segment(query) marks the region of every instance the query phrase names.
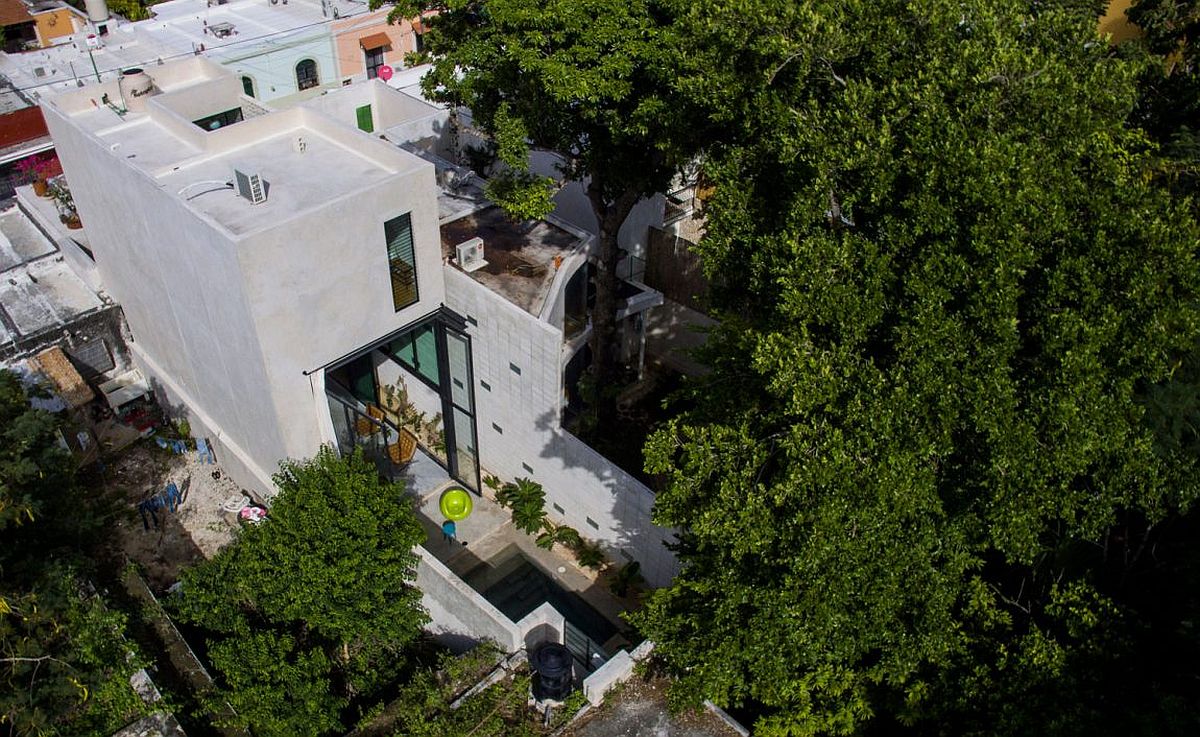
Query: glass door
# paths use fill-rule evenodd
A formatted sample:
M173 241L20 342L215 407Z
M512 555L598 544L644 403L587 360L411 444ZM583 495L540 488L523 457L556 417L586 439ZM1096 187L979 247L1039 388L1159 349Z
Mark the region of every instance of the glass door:
M479 468L473 387L473 372L471 358L471 344L469 336L451 327L442 325L446 345L443 397L446 419L446 442L450 474L474 491L479 492Z

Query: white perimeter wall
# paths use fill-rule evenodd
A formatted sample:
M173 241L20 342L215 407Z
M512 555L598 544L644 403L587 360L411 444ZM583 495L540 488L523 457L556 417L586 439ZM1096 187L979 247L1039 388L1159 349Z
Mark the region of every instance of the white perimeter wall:
M104 287L122 306L132 332L134 357L173 403L186 398L203 411L209 431L223 436L220 441L254 459L283 458L285 445L267 387L268 380L233 244L223 232L189 212L183 202L158 186L148 174L124 164L109 148L63 120L53 106L42 108L90 242ZM274 470L273 460L254 478L237 478L240 484L262 490L261 478Z
M621 550L641 563L641 573L653 587L667 585L678 570L678 562L662 542L675 539L672 531L654 526L650 520L654 496L647 487L561 428L563 342L561 330L542 322L448 265L445 272L447 307L478 323L467 327L472 340L479 446L482 467L506 480L525 476L542 484L546 492L546 510L551 519L571 525L585 537L602 543L613 561L622 563ZM520 367L520 376L509 365Z

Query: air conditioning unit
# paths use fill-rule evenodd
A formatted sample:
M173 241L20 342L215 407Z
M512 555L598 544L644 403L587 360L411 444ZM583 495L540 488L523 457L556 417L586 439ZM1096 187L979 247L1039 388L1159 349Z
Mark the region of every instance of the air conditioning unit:
M267 200L267 184L258 173L247 173L234 169L234 178L238 194L253 204L261 204Z
M475 237L456 246L457 261L460 268L468 273L486 266L487 262L484 258L484 243L482 238Z
M474 172L469 169L458 167L448 167L437 170L436 175L437 182L439 186L451 192L457 193L466 187L474 176Z

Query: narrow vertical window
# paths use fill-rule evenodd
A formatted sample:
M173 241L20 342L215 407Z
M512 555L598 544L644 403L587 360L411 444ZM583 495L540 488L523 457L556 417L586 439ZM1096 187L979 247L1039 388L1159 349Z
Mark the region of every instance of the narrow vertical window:
M254 80L248 76L242 76L241 81L244 93L247 97L255 98Z
M417 302L418 296L416 266L410 214L405 214L385 222L385 234L394 308L398 311Z
M378 77L378 69L385 64L384 55L385 51L384 47L377 47L364 50L366 73L368 79L373 79Z

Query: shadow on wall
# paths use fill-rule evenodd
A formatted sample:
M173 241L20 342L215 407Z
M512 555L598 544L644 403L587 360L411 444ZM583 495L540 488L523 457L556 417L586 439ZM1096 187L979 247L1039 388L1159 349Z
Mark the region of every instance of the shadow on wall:
M701 377L710 373L711 369L696 357L696 352L706 344L709 334L716 325L716 321L702 313L670 300L665 300L663 304L651 310L646 319L646 353L663 365L692 377Z
M171 393L164 384L151 374L146 377L155 401L161 413L162 425L159 430L160 434L170 436L182 429L186 431L183 439L205 438L218 468L257 504L267 506L276 491L273 487L264 487L255 474L240 461L223 443L219 435L196 418L185 403L172 401ZM190 450L195 450L194 440L188 446ZM185 428L179 426L180 421L188 423Z
M582 536L599 542L613 563L621 565L630 560L637 560L641 565L641 574L652 587L666 586L678 571L678 561L665 544L676 541L675 531L655 526L651 519L655 495L649 488L563 428L556 413L546 412L537 419L535 427L552 438L540 451L539 458L558 460L562 470L538 475L546 491L547 512L576 528Z

